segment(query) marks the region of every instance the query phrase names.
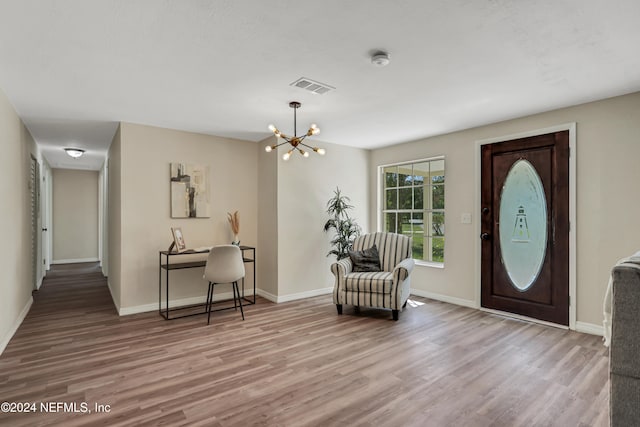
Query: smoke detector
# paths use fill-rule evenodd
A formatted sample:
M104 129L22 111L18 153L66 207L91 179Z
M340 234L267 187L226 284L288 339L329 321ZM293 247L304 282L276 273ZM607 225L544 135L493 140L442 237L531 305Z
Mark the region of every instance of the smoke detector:
M390 55L386 52L380 51L375 52L371 57L371 62L374 66L379 67L383 67L389 64L390 60Z

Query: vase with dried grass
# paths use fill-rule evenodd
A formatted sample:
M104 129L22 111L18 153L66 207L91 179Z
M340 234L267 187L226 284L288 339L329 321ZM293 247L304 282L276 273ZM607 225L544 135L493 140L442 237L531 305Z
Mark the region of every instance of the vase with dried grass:
M232 214L233 213L228 213L228 220L230 224L231 228L232 231L234 235L234 239L232 242L233 245L235 245L239 246L240 244L239 236L240 226L239 219L239 215L238 211L236 211Z

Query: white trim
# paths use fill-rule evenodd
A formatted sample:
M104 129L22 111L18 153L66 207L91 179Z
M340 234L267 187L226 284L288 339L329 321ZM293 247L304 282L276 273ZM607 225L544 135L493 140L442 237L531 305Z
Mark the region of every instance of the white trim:
M155 303L139 305L138 306L124 307L117 309L120 316L156 311L160 308L157 302ZM169 301L169 306L170 310L177 307L200 304L204 304L206 301L206 296L199 296L195 297L191 297L178 299L173 299ZM214 296L214 303L226 300L232 301L234 296L234 292L227 292L223 293L216 293ZM166 302L163 301L162 308L164 311ZM251 296L253 293L245 293L245 296Z
M433 268L444 269L445 267L444 263L442 263L427 261L416 259L414 259L415 264L416 266Z
M40 277L36 284L36 290L39 290L41 287L43 283L44 276Z
M277 303L278 298L277 295L272 294L261 289L257 289L256 292L257 295L266 299L272 302Z
M516 139L536 136L561 131L569 131L569 145L570 149L569 166L569 220L570 224L569 239L569 294L570 298L569 315L569 329L576 330L577 326L576 321L577 312L576 308L577 294L577 265L576 258L577 243L577 228L576 197L577 193L576 176L577 139L576 134L577 130L575 121L550 127L516 134L480 140L476 141L476 212L481 212L481 146ZM481 240L476 238L476 274L475 299L478 307L480 307L481 281ZM475 221L475 235L480 236L480 225L481 221ZM510 312L504 314L510 316Z
M309 298L317 296L329 294L333 293L334 287L330 287L318 289L309 291L281 296L275 296L275 302L278 303L287 302L302 299ZM273 299L269 298L268 299L273 301Z
M16 319L13 326L7 333L0 343L0 355L3 353L6 347L24 320L30 309L33 303L33 298L34 297L30 296L26 304Z
M577 321L575 329L578 332L585 333L600 336L604 336L604 328L602 324L598 325L599 324L593 324L585 322Z
M414 289L412 288L410 291L410 295L414 295L440 301L456 305L477 309L478 307L475 301L444 295L422 290Z
M95 258L85 258L71 259L67 259L55 260L51 261L51 264L64 264L79 263L98 262L99 260L100 259L93 257Z
M385 167L392 166L397 166L416 163L430 161L441 160L445 159L445 155L440 155L431 157L412 160L408 160L399 162L394 162L386 164L378 165L378 169L381 173L381 169Z
M383 231L383 201L385 198L383 184L383 178L382 177L384 173L383 168L391 166L398 166L423 162L427 162L439 160L445 160L445 176L446 174L446 155L439 155L426 158L389 163L376 166L377 176L377 186L376 197L377 201L376 206L376 229L379 233ZM429 261L425 261L414 259L416 262L420 261L424 262L423 266L426 266L440 268L444 268L444 263L440 263ZM412 212L416 209L405 209L403 211ZM446 199L445 202L445 209L443 210L446 214ZM396 209L393 211L399 211L402 209Z
M112 289L111 283L108 279L108 276L107 278L107 286L109 290L111 297L117 312L119 313L120 311L120 306L119 304L114 297Z
M568 330L570 328L567 326L558 324L537 319L529 317L503 311L480 307L480 311L504 317L525 321L555 328Z

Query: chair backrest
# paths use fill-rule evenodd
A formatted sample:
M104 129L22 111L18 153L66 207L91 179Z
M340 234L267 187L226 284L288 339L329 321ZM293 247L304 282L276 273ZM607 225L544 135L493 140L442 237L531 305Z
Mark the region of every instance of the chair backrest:
M355 239L354 244L354 249L359 251L370 248L375 244L379 252L381 267L383 271L391 272L399 262L407 258L411 257L411 238L407 236L394 233L380 232L375 233L367 234L362 235Z
M245 269L241 251L239 247L234 245L221 245L212 247L208 256L206 264L203 278L208 281L214 283L230 283L242 279L245 275Z

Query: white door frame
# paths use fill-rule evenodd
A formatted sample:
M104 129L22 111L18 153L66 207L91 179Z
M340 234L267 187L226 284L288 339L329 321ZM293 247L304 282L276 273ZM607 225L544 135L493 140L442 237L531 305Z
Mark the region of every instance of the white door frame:
M486 139L476 141L475 153L476 175L476 191L475 198L476 212L481 212L481 147L484 145L507 141L515 139L536 136L555 132L568 130L570 151L569 162L569 219L570 223L569 240L569 329L576 330L576 294L577 290L576 273L576 232L577 228L576 211L576 123L572 122L550 127L521 133ZM480 221L475 221L476 251L476 270L475 303L476 307L485 311L496 312L498 311L481 308L481 258ZM508 313L498 312L501 314L551 325L550 323Z

